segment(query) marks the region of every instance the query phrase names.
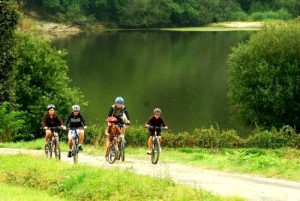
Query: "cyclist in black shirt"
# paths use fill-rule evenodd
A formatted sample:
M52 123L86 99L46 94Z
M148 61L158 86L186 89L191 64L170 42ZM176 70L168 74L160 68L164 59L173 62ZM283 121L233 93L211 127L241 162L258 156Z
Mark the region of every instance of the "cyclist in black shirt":
M73 143L72 140L72 131L73 133L75 128L76 130L79 135L79 150L81 151L83 150L82 145L84 141L84 128L86 128L85 123L85 121L83 117L80 113L80 106L78 105L73 105L71 114L67 117L65 124L67 126L70 128L71 128L68 133L68 142L69 148L68 157L70 157L72 156L72 152L71 151Z

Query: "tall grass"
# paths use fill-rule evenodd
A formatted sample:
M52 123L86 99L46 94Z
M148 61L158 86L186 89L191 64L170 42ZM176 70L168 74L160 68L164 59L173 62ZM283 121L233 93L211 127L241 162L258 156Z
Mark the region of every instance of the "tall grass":
M39 191L37 190L24 187L16 186L9 185L4 183L0 183L0 201L63 201L65 200L57 196L50 196L47 192L43 191Z
M20 155L12 156L4 155L0 155L0 182L2 182L17 186L29 187L34 189L47 191L52 195L57 195L68 200L75 200L79 201L92 200L145 200L176 200L180 201L184 200L188 201L193 200L242 200L235 198L223 198L201 190L196 190L190 187L176 184L172 181L168 179L156 179L145 176L140 176L128 171L121 171L116 169L108 170L86 166L75 165L69 165L58 161L42 159L37 157Z

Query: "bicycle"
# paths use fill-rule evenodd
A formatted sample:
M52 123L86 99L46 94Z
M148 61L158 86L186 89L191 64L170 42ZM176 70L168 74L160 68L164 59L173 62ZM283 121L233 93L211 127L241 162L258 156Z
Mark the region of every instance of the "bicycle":
M72 154L74 163L77 164L78 162L79 145L79 133L76 131L79 129L83 129L87 127L85 126L86 127L73 128L69 128L67 129L73 131L72 134L72 141L73 143L71 152Z
M152 164L157 164L157 163L159 159L161 150L161 146L158 139L157 133L158 129L162 130L166 128L164 127L151 126L148 128L153 129L154 129L154 136L152 137L152 141L151 156L151 160Z
M117 145L118 149L116 151L115 142L114 144L115 139L111 140L110 146L109 148L108 161L111 165L112 164L117 160L120 160L125 161L125 140L123 140L123 138L118 135L117 140ZM120 128L123 127L127 127L130 125L128 124L118 124L116 125Z
M48 139L46 144L44 148L46 157L48 158L52 158L52 154L54 151L55 157L56 159L60 160L61 158L61 151L60 146L58 133L56 131L61 127L46 127L45 130L48 129L51 131L52 135L53 136L49 139Z

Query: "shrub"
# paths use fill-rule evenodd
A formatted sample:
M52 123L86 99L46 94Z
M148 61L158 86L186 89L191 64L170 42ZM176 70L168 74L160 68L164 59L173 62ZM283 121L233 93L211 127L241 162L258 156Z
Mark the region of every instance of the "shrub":
M300 89L299 85L300 77L300 22L293 21L286 23L273 23L266 26L259 32L253 35L247 43L240 44L238 47L233 49L233 53L229 57L230 76L229 81L229 96L235 116L247 125L253 126L258 125L269 129L272 127L281 128L283 125L300 126Z
M299 142L297 142L299 135L294 132L290 127L284 127L278 131L274 128L270 131L265 130L261 131L257 131L257 132L249 136L247 140L246 141L246 147L250 147L269 148L292 147L296 147L299 146Z
M5 102L0 105L0 142L5 142L19 140L17 139L22 138L22 134L24 134L24 128L25 120L24 113L22 112L11 110L9 107L9 103Z

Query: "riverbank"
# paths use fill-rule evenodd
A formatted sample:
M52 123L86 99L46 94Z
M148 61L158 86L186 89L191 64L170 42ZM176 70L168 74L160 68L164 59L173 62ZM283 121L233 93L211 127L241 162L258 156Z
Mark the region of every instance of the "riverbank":
M33 34L39 37L48 38L60 38L75 35L79 33L86 32L91 32L114 31L126 31L130 30L133 31L146 30L177 31L187 31L204 32L211 31L209 32L234 31L255 31L260 30L264 23L262 22L224 22L208 24L207 26L199 27L186 27L164 28L155 28L143 29L145 28L138 29L116 28L110 28L98 23L93 24L86 27L85 28L70 24L59 23L39 20L35 18L23 15L19 26L19 30L23 32L28 32Z

